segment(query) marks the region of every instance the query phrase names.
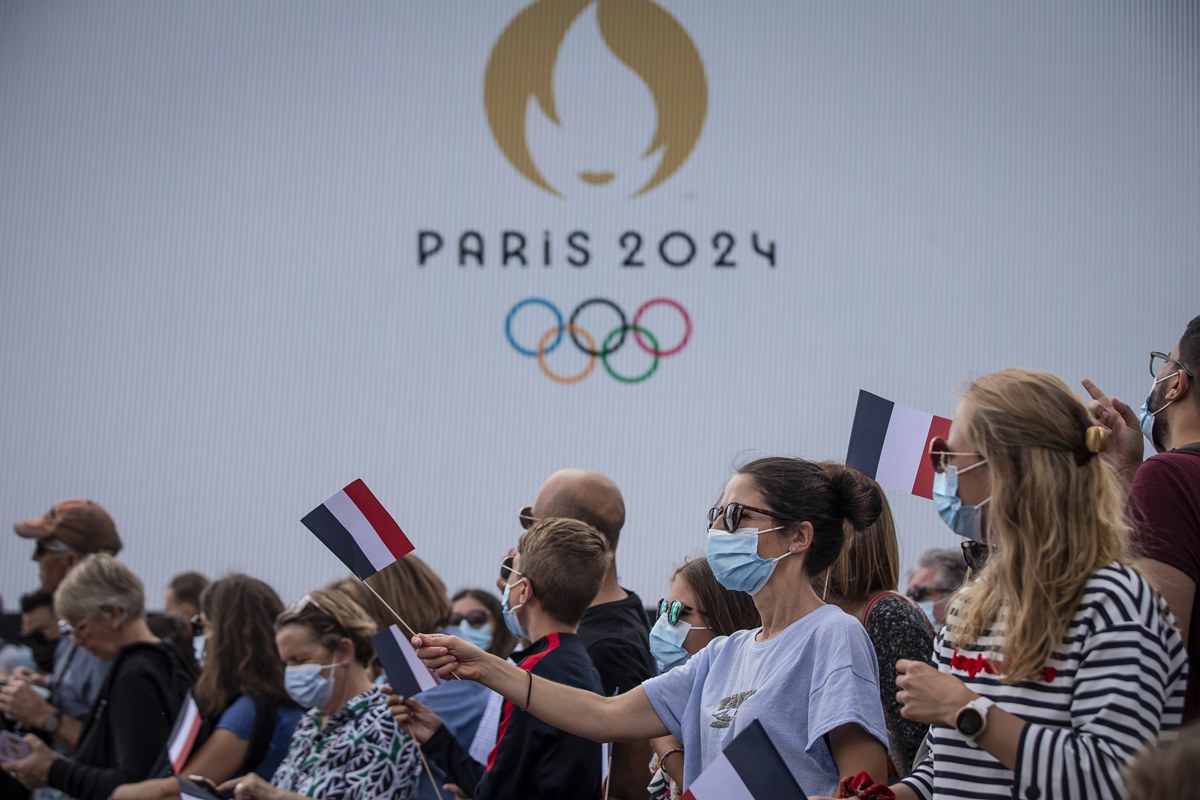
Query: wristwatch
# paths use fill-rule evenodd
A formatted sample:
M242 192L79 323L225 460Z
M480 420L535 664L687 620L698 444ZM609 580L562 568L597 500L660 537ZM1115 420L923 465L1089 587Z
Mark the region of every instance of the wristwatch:
M56 709L54 712L43 720L40 727L46 733L52 736L57 733L61 724L62 712Z
M955 729L966 738L969 743L973 744L976 738L986 730L987 724L987 716L990 709L995 704L992 700L981 696L959 709L955 716L954 725Z

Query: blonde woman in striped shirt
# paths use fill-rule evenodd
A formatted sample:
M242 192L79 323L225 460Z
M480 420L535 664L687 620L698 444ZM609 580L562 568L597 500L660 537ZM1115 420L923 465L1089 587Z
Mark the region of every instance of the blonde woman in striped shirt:
M936 669L916 661L899 661L897 684L903 716L930 724L929 754L896 789L897 798L1054 798L1058 800L1124 797L1123 771L1143 746L1179 726L1186 681L1186 657L1181 638L1161 600L1131 564L1121 498L1112 474L1096 454L1104 449L1107 431L1092 427L1085 408L1060 379L1045 373L1011 369L978 378L965 393L948 441L935 439L931 448L942 498L939 511L961 535L982 537L991 551L985 567L953 600L946 627L935 645Z

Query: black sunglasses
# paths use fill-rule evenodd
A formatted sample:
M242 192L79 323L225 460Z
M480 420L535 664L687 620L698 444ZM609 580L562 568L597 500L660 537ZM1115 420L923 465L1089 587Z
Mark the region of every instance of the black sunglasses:
M658 602L658 614L660 617L666 615L670 625L677 625L682 614L696 611L692 607L685 605L680 600L668 600L662 597Z
M961 546L965 562L972 573L977 573L984 568L991 553L994 549L985 543L973 541L962 541Z
M708 510L708 523L710 528L720 519L724 522L725 532L734 532L739 528L743 512L747 511L759 513L776 520L783 520L775 512L742 504L734 501L724 506L714 506Z
M919 586L906 593L909 598L918 603L930 598L933 594L944 595L950 590L940 587L935 587Z
M66 545L49 545L43 540L38 540L35 545L35 558L39 559L48 555L64 555L73 552L73 549Z
M518 516L519 521L523 529L528 530L534 524L540 520L533 516L531 506L526 506L519 511Z
M450 618L450 625L457 626L461 624L464 620L471 626L477 628L481 627L489 622L490 618L489 614L485 611L476 609L464 614L453 613Z

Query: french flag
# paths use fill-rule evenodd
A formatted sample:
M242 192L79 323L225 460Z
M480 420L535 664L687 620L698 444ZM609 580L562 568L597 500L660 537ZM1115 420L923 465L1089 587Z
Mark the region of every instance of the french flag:
M860 392L845 464L871 477L886 487L907 492L928 499L932 498L933 470L928 457L930 442L934 437L948 437L951 420L899 404L865 391Z
M682 795L683 800L763 800L779 798L798 798L802 800L807 797L766 733L760 721L756 719L744 730L735 736L716 759L712 761Z
M203 722L202 716L194 699L189 691L175 723L174 728L168 741L168 759L173 771L177 774L181 773L194 747Z
M418 657L410 641L395 624L371 637L372 641L389 683L395 693L407 698L434 687L441 682L437 677Z
M357 576L364 580L413 551L414 547L399 526L362 480L358 479L330 498L303 518L302 523Z

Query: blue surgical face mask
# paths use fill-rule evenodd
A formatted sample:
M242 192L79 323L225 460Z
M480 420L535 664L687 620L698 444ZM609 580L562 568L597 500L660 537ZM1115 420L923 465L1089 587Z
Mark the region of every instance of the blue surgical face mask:
M321 708L329 701L334 687L333 670L344 664L335 663L330 665L310 664L288 665L285 669L285 688L289 696L303 709ZM330 677L321 676L321 671L326 668L330 669Z
M727 589L756 595L768 581L780 560L791 554L790 551L774 559L763 559L757 554L758 536L780 530L787 526L778 526L765 530L750 528L740 528L733 533L712 529L708 530L707 559L717 580Z
M510 632L519 639L529 641L528 633L516 614L516 610L525 604L520 604L510 608L509 601L511 588L526 580L523 576L521 579L511 584L506 584L502 594L502 614L505 623ZM516 570L511 570L519 574Z
M666 672L687 662L692 655L682 646L690 630L709 630L707 627L692 626L682 621L675 625L670 624L668 615L663 614L657 620L649 635L649 648L657 663L660 673Z
M937 601L931 600L924 600L917 603L917 604L924 613L935 630L936 630L940 627L940 623L936 620L934 612L934 606Z
M485 651L489 649L493 642L493 633L491 627L486 623L478 628L473 626L465 619L458 625L458 636Z
M986 464L986 460L982 460L963 469L950 465L945 466L943 470L934 474L933 487L933 498L939 514L945 524L962 537L979 542L983 541L981 517L983 507L991 500L990 496L977 505L964 505L958 494L958 475Z
M1152 433L1156 416L1171 405L1174 401L1169 401L1155 411L1150 411L1148 405L1155 388L1162 382L1178 375L1178 372L1154 380L1149 393L1139 409L1139 419L1141 432L1151 443L1159 453L1164 452L1166 448L1157 441Z
M205 665L206 645L206 637L202 635L193 636L193 647L195 662L200 669L204 669Z

